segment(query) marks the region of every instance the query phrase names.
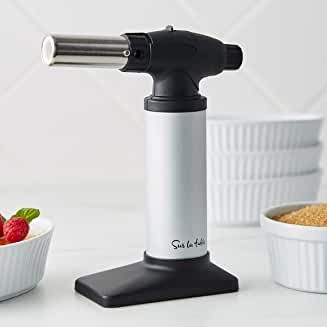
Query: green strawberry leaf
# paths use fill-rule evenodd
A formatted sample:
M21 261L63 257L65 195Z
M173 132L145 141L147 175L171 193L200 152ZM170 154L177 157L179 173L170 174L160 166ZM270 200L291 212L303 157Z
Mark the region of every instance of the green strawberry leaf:
M40 212L39 209L31 208L23 208L19 210L18 210L14 216L12 217L21 217L27 220L28 224L29 223L34 219L40 216Z
M4 218L6 217L2 216L2 214L0 214L0 218L3 223L7 220Z

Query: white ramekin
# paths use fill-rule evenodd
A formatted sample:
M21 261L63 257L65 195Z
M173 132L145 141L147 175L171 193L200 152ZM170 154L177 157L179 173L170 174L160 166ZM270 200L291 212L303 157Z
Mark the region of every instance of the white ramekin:
M213 222L219 225L259 225L260 213L266 208L282 203L286 203L302 201L315 201L318 193L321 176L321 170L313 173L309 174L278 178L233 182L221 182L209 180L207 193L208 199L208 221Z
M37 235L29 239L19 242L6 245L0 247L0 267L1 271L0 288L0 301L20 295L34 288L42 278L44 274L47 256L53 230L53 226L51 222L43 218L39 218L32 221L31 225L30 235Z
M258 152L224 152L208 153L207 157L208 177L209 181L231 181L255 179L279 177L306 174L314 171L319 168L319 164L321 152L321 145L319 144L314 146L294 149L274 151Z
M311 146L319 142L319 135L322 122L322 117L318 115L308 114L287 114L289 115L252 116L248 117L244 116L233 116L229 117L223 116L208 116L207 125L207 143L209 152L219 152L223 151L227 152L266 151L303 147Z
M327 227L317 227L303 226L284 223L272 220L271 218L277 215L293 211L304 207L311 204L318 204L315 202L305 202L303 203L296 203L279 206L265 211L261 216L261 226L267 235L268 245L268 249L272 270L272 277L275 282L284 286L298 290L312 292L323 293L327 293Z

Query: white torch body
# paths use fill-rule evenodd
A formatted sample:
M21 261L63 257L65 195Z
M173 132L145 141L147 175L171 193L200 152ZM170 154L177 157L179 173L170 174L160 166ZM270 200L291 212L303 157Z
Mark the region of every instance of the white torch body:
M145 111L146 137L146 178L147 222L147 245L146 252L148 256L164 259L183 259L199 257L207 254L207 229L206 206L206 109L201 111L172 113Z

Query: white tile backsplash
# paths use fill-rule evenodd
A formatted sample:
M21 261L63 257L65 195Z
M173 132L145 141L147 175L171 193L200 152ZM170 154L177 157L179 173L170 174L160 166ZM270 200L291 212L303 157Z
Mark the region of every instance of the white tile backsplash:
M53 69L41 65L40 48L43 35L47 33L77 33L113 35L131 31L151 31L172 23L176 28L196 31L241 44L245 54L244 66L240 72L228 73L207 79L201 83L201 93L207 96L209 113L263 113L301 111L325 113L327 94L327 45L325 39L327 3L322 0L310 1L280 0L226 0L212 1L180 0L158 1L143 0L137 1L114 1L102 0L86 1L2 0L0 6L0 36L2 44L0 67L0 111L1 115L0 162L0 179L3 185L41 185L56 184L60 185L131 184L142 184L144 173L143 97L151 92L152 81L149 76L102 70ZM326 126L322 137L327 140ZM322 165L326 164L326 155Z
M1 2L0 7L0 38L1 42L0 69L0 97L10 90L22 78L34 63L36 58L34 53L38 52L40 49L40 38L42 35L22 12L19 11L11 2L6 0Z
M326 17L327 3L323 0L311 1L281 0L273 0L266 5L264 9L257 13L235 36L244 47L245 56L244 67L247 66L262 78L265 85L284 106L287 111L310 111L305 104L321 90L327 83L326 79L327 71L327 48L324 44L326 25Z

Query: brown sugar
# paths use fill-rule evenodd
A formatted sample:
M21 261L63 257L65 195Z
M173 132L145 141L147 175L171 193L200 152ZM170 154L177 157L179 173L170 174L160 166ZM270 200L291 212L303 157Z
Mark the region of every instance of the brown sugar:
M301 209L284 214L273 217L274 220L281 222L292 224L303 225L308 226L327 227L327 204L319 204L307 206Z

